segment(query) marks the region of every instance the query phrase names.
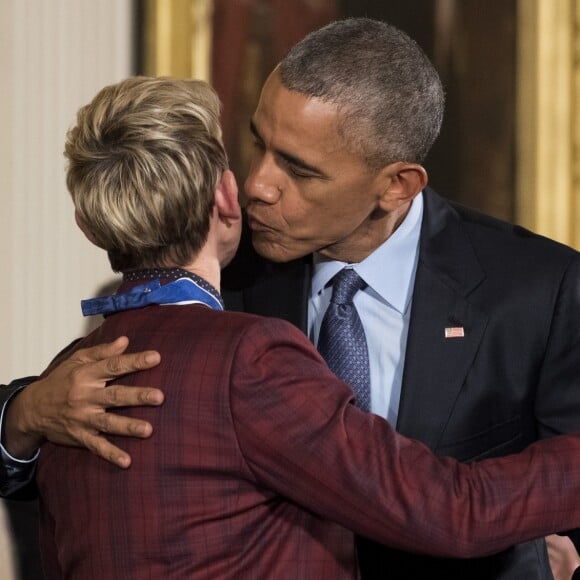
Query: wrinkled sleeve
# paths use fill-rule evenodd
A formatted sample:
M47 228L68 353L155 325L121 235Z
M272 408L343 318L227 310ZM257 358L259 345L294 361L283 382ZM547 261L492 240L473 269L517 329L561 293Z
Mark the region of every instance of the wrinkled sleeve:
M477 557L497 552L519 542L577 526L580 521L580 503L577 499L580 488L580 436L558 437L536 443L520 454L487 460L467 465L448 458L436 458L424 444L400 436L382 417L362 412L353 405L353 394L349 387L334 377L303 334L284 321L269 319L256 321L243 333L235 354L230 393L232 414L240 448L257 482L298 504L355 532L396 548L441 557Z

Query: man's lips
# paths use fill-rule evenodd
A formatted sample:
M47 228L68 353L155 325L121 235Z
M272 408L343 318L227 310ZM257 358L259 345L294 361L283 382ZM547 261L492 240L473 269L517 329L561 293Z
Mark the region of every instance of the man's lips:
M248 223L249 226L252 231L272 231L272 228L257 218L250 212L247 213Z

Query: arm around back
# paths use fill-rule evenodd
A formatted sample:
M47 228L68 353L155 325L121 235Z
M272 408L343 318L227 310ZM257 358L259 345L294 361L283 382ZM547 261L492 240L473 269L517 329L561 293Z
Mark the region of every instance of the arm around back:
M468 465L446 458L437 458L422 443L401 437L383 418L362 412L354 406L351 389L332 375L306 338L289 324L271 319L254 323L240 340L232 373L231 404L239 444L247 464L257 481L316 513L356 532L393 547L440 557L477 557L497 552L519 542L577 526L580 522L580 467L576 463L580 452L580 436L564 436L537 443L519 454Z
M159 354L153 351L124 354L129 342L124 336L110 343L76 351L66 359L66 350L42 377L31 382L22 390L23 380L0 391L0 398L7 402L2 419L2 443L7 452L15 458L28 459L33 455L45 439L59 444L85 447L97 455L121 467L129 467L131 459L128 454L108 441L104 434L114 434L138 437L148 437L151 433L150 423L106 412L108 408L132 406L157 405L163 403L163 394L159 389L151 387L125 387L121 385L108 386L109 381L132 372L157 366L160 360ZM11 493L15 488L11 485L6 487L7 481L15 476L5 465L0 471L0 493Z

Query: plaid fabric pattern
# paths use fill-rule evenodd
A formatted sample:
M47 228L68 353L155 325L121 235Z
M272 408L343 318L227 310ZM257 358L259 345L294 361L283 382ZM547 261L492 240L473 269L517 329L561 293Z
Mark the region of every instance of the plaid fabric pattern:
M110 316L79 348L127 334L133 350L155 348L163 355L160 367L127 377L122 383L163 386L167 398L162 408L122 410L152 422L155 434L148 440L116 440L133 455L133 466L124 472L85 451L46 444L42 449L37 476L41 498L41 540L47 580L241 579L336 580L357 578L352 530L398 548L442 556L472 556L488 554L518 541L580 524L580 437L555 438L535 445L522 454L469 466L434 457L424 445L401 437L382 419L355 408L351 389L333 376L305 337L285 322L242 314L218 312L199 306L153 306Z

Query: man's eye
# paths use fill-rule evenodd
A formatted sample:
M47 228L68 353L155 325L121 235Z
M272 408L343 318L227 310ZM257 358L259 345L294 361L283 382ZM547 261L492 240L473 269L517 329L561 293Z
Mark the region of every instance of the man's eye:
M307 179L313 177L309 174L304 172L304 170L296 168L291 165L289 165L288 169L291 175L296 178L299 179Z

